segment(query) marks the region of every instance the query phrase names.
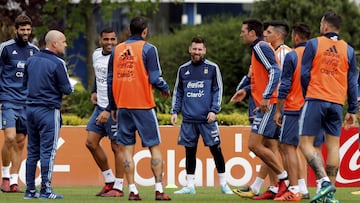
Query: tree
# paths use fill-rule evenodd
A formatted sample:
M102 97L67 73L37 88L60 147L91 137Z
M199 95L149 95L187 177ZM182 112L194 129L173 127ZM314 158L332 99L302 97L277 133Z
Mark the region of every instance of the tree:
M40 41L40 47L43 45L42 40L44 36L49 29L56 29L64 32L67 38L68 45L72 46L73 40L79 38L82 34L86 40L86 48L87 52L85 62L87 63L88 81L94 81L94 75L92 67L92 60L91 55L96 46L97 36L95 25L95 20L103 20L106 24L111 22L114 11L121 9L125 10L129 18L138 15L148 16L159 10L158 9L158 4L159 0L154 1L148 0L139 2L134 0L112 1L114 0L80 0L76 1L62 0L0 0L1 4L0 9L1 27L5 30L11 30L10 28L13 20L18 15L22 13L26 14L33 20L34 34ZM102 19L95 19L94 13L99 11L101 13ZM8 32L2 41L11 37ZM89 82L88 88L91 88L92 83ZM77 2L75 3L68 3L70 2Z
M360 18L360 13L359 8L354 1L345 0L343 1L326 0L316 1L300 1L278 0L268 0L264 1L255 1L253 8L252 15L253 17L257 17L264 21L274 19L285 20L290 26L297 22L301 21L309 24L312 29L312 36L319 36L319 24L323 14L328 11L333 11L341 15L343 20L343 25L340 32L340 36L350 44L358 51L360 47L360 21L354 20ZM291 40L289 36L287 41Z

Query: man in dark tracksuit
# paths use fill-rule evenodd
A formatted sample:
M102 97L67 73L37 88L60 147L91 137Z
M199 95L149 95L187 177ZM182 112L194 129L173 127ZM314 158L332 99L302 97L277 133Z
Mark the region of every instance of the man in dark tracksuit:
M46 49L40 52L27 60L24 75L24 85L28 87L29 92L27 98L27 104L26 113L27 117L28 139L26 167L26 182L27 188L24 198L27 199L39 198L44 199L63 199L62 195L54 193L51 187L51 181L57 147L59 132L61 125L61 116L60 111L63 94L69 94L74 91L70 83L65 62L58 55L65 54L66 43L66 39L63 33L55 30L50 30L45 37ZM35 183L35 178L37 163L40 159L41 169L41 188L40 193L36 190Z

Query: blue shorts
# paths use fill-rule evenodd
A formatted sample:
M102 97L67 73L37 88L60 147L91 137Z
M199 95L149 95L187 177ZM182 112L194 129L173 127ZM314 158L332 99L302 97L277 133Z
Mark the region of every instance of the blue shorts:
M109 118L107 122L103 124L98 125L97 123L96 125L96 119L99 115L99 114L105 109L98 106L96 106L88 122L86 130L94 132L102 136L108 136L110 140L114 140L116 139L117 131L117 123L113 120L111 116Z
M251 132L262 135L268 138L277 139L279 138L280 129L279 128L275 123L273 120L276 108L276 104L272 104L271 106L270 104L270 111L264 114L260 110L256 112L256 116L252 124L252 127Z
M299 144L299 119L300 115L284 115L283 118L280 134L279 141L280 139L280 143L289 144L289 145L298 146Z
M26 106L16 105L9 103L2 103L0 106L1 111L0 116L0 129L12 128L15 127L16 129L16 133L22 133L26 135L27 133L27 129L26 125L27 120L26 113Z
M343 105L332 103L319 100L310 100L305 102L302 110L301 115L299 122L299 134L306 136L315 136L315 140L313 144L315 146L320 146L324 143L325 139L325 134L336 136L340 136L341 132L342 122Z
M188 147L196 147L198 143L199 135L201 135L205 146L210 146L219 145L220 143L220 138L218 124L217 122L209 123L185 123L183 122L181 126L178 142L179 145L182 145Z
M142 147L149 147L154 146L160 144L161 141L159 127L157 117L154 109L118 109L117 112L118 130L117 143L123 145L134 145L136 142L136 132L137 130L142 141Z

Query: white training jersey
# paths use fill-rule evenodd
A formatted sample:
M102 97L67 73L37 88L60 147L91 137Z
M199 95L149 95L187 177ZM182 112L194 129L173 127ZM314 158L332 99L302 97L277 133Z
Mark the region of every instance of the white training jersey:
M291 50L292 52L292 49L286 45L284 44L280 45L275 51L275 54L279 64L280 68L280 70L282 70L283 64L286 54L290 52Z
M93 61L93 64L95 75L97 90L96 88L97 96L97 105L103 108L105 108L109 105L107 90L107 82L108 64L110 56L110 54L106 55L102 55L102 48L97 48L93 53L92 57Z

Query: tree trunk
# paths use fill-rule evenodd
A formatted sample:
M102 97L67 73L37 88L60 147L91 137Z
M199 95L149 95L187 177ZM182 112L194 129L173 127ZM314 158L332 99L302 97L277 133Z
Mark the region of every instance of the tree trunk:
M92 54L96 47L96 43L97 35L95 27L95 18L93 12L91 11L92 12L88 12L88 14L86 24L86 33L85 33L87 44L87 52L86 56L87 70L87 89L91 90L93 88L95 75L94 72L92 58Z

